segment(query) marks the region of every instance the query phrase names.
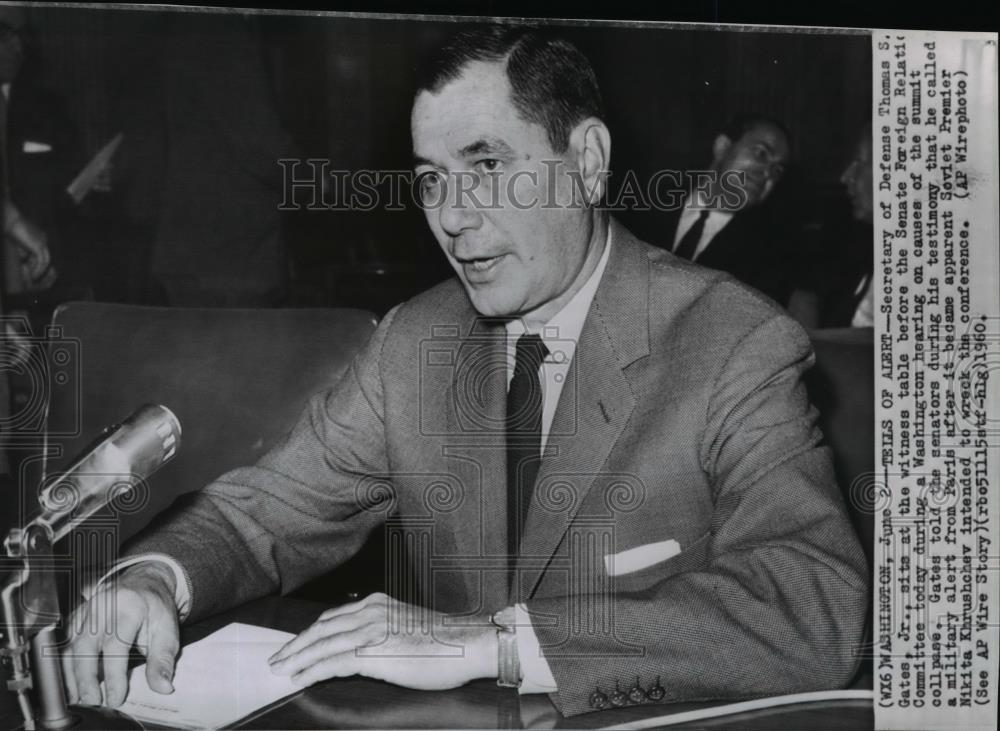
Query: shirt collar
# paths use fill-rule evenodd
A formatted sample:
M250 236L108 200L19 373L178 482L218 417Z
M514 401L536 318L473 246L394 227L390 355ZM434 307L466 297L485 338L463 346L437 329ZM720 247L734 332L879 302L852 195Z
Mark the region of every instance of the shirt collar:
M609 260L612 243L612 226L609 225L603 253L597 265L588 279L566 305L541 328L540 334L550 353L567 353L571 357L583 327L592 302ZM509 338L515 339L526 332L524 322L519 318L515 318L504 324Z
M683 213L685 218L697 218L703 210L708 210L709 214L708 219L715 219L727 221L733 217L735 212L731 210L707 208L698 192L689 196L685 202Z

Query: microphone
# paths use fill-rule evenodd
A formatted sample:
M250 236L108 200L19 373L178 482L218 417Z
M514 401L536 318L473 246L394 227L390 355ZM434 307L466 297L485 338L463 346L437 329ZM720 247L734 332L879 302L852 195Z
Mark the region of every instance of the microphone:
M0 658L11 676L6 687L16 693L26 729L64 730L75 724L81 718L93 728L137 728L136 724L109 711L103 713L90 709L67 710L56 633L60 610L53 566L52 545L117 497L129 491L173 457L180 445L181 427L175 415L165 406L145 404L120 424L110 427L66 470L55 477L39 493L39 509L25 527L12 529L3 544L7 557L21 560L22 569L10 572L0 587ZM34 702L27 691L34 689Z
M44 528L53 544L78 525L119 496L125 494L171 459L180 447L181 425L170 409L161 405L145 404L121 423L107 428L92 447L63 472L48 482L39 495L40 511L27 527L38 526Z

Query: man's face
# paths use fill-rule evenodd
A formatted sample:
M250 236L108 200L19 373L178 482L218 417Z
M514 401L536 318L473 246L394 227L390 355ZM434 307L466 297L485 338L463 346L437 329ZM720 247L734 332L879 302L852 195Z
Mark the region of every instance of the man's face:
M717 137L714 149L713 171L721 175L729 170L744 174L745 204L740 208L747 209L765 201L782 177L790 153L787 139L782 131L771 124L763 123L748 130L735 142L724 135Z
M416 96L411 122L416 174L420 175L427 221L476 310L484 316L509 317L530 313L544 321L556 313L559 298L569 290L581 270L588 250L591 221L588 208L572 204L574 185L567 171L574 170L572 143L565 153L554 153L543 126L523 120L511 103L509 83L501 63L475 62L436 93L425 91Z
M23 43L18 30L4 22L0 21L0 83L10 83L15 79L20 69L23 58Z
M842 174L840 181L845 187L852 206L852 214L856 220L872 223L873 217L872 162L871 156L872 150L870 133L866 133L860 138L855 150L854 157Z

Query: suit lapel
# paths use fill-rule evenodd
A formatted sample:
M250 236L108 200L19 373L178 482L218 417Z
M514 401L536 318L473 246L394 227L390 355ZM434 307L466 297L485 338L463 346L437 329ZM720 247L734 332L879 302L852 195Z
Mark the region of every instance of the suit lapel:
M648 354L648 261L643 248L627 230L612 221L612 250L608 264L589 310L555 414L535 488L535 498L530 506L518 564L525 596L533 591L547 563L552 557L630 418L635 405L635 397L626 374L627 366ZM566 484L571 486L567 500Z
M728 223L713 238L696 262L701 265L728 271L742 271L749 265L760 266L765 260L761 255L766 251L767 241L762 238L761 213L759 209L737 212Z

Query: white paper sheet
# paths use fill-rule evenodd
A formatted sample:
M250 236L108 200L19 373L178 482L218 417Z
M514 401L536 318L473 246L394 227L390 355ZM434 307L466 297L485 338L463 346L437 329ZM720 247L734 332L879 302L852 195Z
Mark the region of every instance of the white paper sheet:
M80 203L94 187L101 173L111 160L123 139L123 134L119 133L104 146L97 153L71 182L65 190L73 199L76 204Z
M289 633L241 623L232 623L201 640L185 647L178 661L173 683L175 690L174 694L163 695L150 690L145 678L145 664L132 669L129 694L120 710L141 721L181 728L216 729L229 725L282 698L302 690L286 677L272 675L266 659L295 635Z

